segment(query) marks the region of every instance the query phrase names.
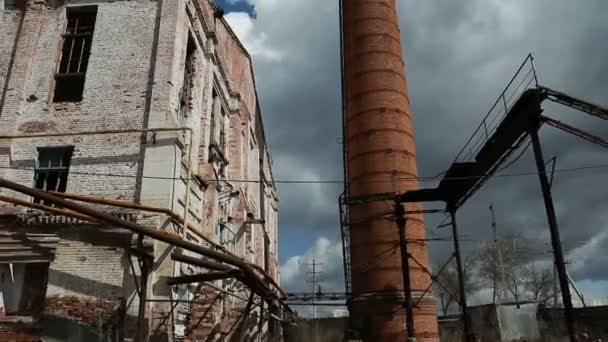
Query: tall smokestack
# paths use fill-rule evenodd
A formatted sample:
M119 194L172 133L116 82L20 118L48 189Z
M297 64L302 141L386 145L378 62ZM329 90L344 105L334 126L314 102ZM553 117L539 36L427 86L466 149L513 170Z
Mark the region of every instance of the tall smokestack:
M400 38L400 33L395 0L343 0L342 26L343 30L345 83L347 163L348 192L350 197L390 192L402 192L419 188L418 182L411 179L417 176L416 153ZM401 262L399 251L399 236L394 216L386 214L393 209L393 202L373 202L364 204L351 205L349 209L350 216L351 262L353 301L352 305L353 323L361 333L365 341L402 341L406 339L404 298ZM413 310L417 341L438 341L435 300L427 294ZM430 277L414 263L409 263L413 301L415 302L431 282ZM406 235L408 240L425 238L423 215L407 215ZM429 267L425 242L409 242L408 248L411 255L423 265ZM407 210L421 209L420 205L408 205Z

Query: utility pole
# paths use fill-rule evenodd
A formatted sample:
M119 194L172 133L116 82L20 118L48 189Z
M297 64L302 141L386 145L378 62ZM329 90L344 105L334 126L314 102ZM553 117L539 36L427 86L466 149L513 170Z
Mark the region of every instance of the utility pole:
M498 266L500 271L501 279L502 286L505 286L506 282L505 281L504 267L503 265L502 254L500 246L498 242L495 213L493 203L490 203L489 209L491 213L492 222L493 240L494 248L497 254L498 262ZM500 292L497 279L497 275L496 264L493 262L494 300L494 304L497 294L498 294L500 300ZM504 292L503 294L503 300L504 298Z
M321 266L319 265L323 264L318 262L313 258L312 262L307 264L311 269L311 271L306 272L311 275L311 279L307 280L306 283L311 283L312 305L312 317L313 331L314 341L318 340L317 336L316 307L315 301L316 295L316 289L319 282L317 277L318 273L317 266Z

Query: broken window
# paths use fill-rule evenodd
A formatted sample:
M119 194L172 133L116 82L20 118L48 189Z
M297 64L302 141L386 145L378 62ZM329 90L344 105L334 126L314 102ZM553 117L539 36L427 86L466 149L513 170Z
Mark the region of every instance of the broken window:
M68 173L73 150L73 146L69 146L67 147L50 147L38 148L38 158L35 170L35 187L45 191L50 191L65 192L67 184ZM40 198L34 198L35 203L41 203L45 204Z
M179 113L181 117L187 117L191 107L192 92L194 84L196 61L195 53L196 51L196 45L192 36L189 33L186 55L184 74L184 78L182 88L180 92L180 104Z
M97 11L97 6L84 6L82 7L71 7L67 8L67 21L66 30L63 36L63 47L60 62L54 79L56 80L53 102L77 102L82 100L86 75L91 49L93 34L95 26Z
M10 263L6 264L0 264L0 316L7 315L15 315L20 316L35 315L41 312L44 305L45 295L48 273L48 263Z

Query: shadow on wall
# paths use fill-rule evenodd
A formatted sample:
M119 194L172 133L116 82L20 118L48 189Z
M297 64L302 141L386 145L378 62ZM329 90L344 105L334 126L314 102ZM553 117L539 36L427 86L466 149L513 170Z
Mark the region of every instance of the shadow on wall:
M103 325L101 322L98 326L94 326L80 323L78 321L49 316L45 316L42 317L40 325L42 329L44 341L51 342L70 342L93 341L118 341L118 332L116 328Z

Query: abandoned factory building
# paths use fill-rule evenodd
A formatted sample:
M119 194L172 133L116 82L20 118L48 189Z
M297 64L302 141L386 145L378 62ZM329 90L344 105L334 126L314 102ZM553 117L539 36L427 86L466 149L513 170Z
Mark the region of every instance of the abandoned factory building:
M0 341L171 341L260 340L280 333L280 314L252 290L267 287L278 293L279 272L277 263L278 199L256 91L251 58L223 18L223 12L210 0L140 0L136 1L70 0L0 0L0 178L46 192L57 198L91 208L132 225L163 232L166 242L71 210L52 201L3 188L0 192ZM195 245L247 266L244 278L222 260L206 258L167 242L169 238ZM258 287L245 285L257 277L263 280Z

